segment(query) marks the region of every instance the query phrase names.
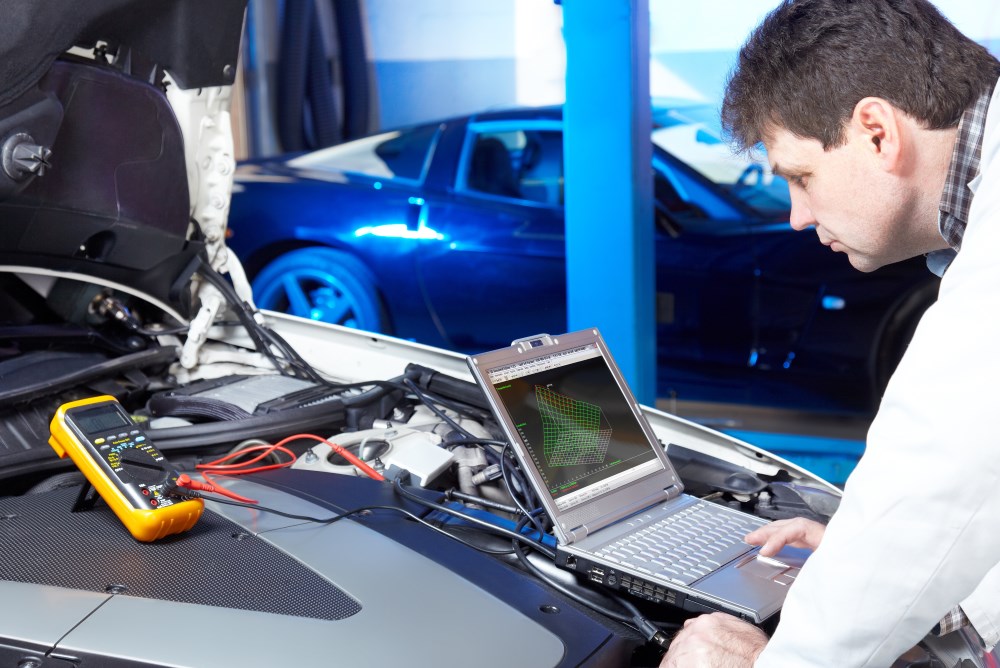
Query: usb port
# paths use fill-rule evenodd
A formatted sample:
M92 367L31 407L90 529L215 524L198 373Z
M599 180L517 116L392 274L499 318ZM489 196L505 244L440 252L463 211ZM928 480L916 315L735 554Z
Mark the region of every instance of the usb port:
M603 569L595 567L592 567L589 574L592 581L599 583L603 583L605 573Z

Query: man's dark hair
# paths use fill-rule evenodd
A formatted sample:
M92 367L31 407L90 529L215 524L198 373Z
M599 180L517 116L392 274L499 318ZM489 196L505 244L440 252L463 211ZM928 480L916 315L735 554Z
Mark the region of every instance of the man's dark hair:
M983 47L962 34L927 0L783 0L751 35L742 49L727 86L722 109L723 127L744 151L764 140L771 129L783 128L798 136L820 140L826 150L846 141L844 130L858 101L868 96L881 97L933 130L957 126L963 111L992 88L1000 74L1000 63Z

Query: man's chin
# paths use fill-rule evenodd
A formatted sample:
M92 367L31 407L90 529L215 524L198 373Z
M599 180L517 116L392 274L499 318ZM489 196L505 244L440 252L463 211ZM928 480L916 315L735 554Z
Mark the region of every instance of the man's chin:
M849 263L857 270L866 273L872 272L892 262L897 260L885 261L867 254L861 253L852 248L849 248L839 241L833 241L829 243L828 248L834 253L846 255Z
M849 263L856 269L864 273L870 273L882 267L884 263L878 262L870 257L861 255L854 252L850 252L846 251L837 251L847 253Z

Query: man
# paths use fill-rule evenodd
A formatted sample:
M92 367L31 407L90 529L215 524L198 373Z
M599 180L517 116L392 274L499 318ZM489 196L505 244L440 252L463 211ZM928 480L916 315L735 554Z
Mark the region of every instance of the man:
M769 555L785 544L816 548L789 593L774 637L725 614L692 618L676 636L661 666L780 666L887 666L937 626L971 623L988 647L1000 640L1000 568L990 572L1000 561L1000 432L992 421L1000 409L996 384L1000 376L1000 95L993 95L1000 67L985 49L963 36L926 0L784 0L749 37L728 85L723 108L723 123L744 150L763 142L774 171L789 180L792 200L791 225L798 230L814 228L820 240L863 272L922 253L943 277L938 301L926 312L888 388L869 432L866 453L847 482L840 508L826 528L803 520L777 522L747 537Z

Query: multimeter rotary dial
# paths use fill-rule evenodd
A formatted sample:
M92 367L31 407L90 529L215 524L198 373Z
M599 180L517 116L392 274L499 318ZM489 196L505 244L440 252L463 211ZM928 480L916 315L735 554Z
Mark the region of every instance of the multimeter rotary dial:
M128 448L118 453L119 464L115 467L118 471L120 476L127 481L145 485L153 485L162 483L166 481L169 472L147 452L134 448Z

